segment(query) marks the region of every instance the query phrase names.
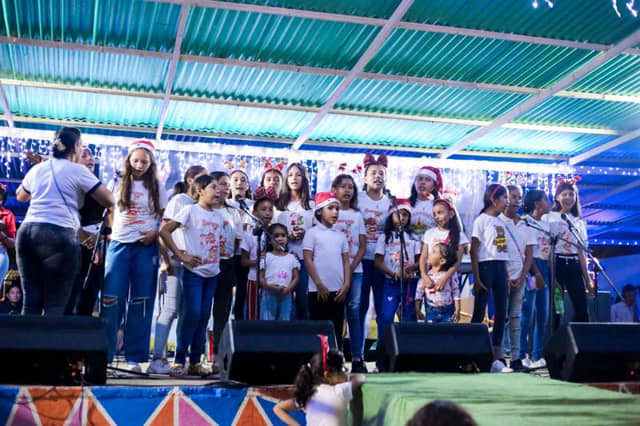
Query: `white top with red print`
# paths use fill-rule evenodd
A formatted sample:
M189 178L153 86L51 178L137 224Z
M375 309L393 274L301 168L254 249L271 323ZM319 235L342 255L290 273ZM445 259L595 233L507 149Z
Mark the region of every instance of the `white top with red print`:
M265 274L265 280L267 284L276 286L280 288L284 288L290 285L293 278L293 269L300 269L300 263L292 253L286 253L282 256L276 255L268 251L265 256L261 261L261 267Z
M401 258L401 244L399 234L394 231L391 241L388 243L385 242L386 237L384 233L378 238L376 247L375 254L384 256L384 265L390 270L396 272L400 272ZM405 257L405 266L411 265L417 262L415 260L416 255L419 255L421 250L421 244L411 238L411 235L405 232L404 236L406 248L406 254L409 258Z
M481 213L475 220L473 224L472 238L479 239L478 262L491 261L497 260L500 261L509 261L510 259L508 247L508 243L506 225L498 217L490 216L485 213Z
M306 232L313 226L313 209L314 203L310 200L310 210L305 210L299 201L290 201L287 206L287 210L283 211L278 211L277 222L286 226L289 233L301 229ZM302 239L293 241L290 240L288 244L289 252L295 255L300 260L302 260Z
M426 303L431 306L436 307L442 307L451 305L454 300L460 300L460 292L457 279L452 276L447 282L442 290L438 291L434 288L426 288L422 280L419 281L417 286L415 298L416 301L423 299L426 295ZM446 274L446 270L439 272L430 272L428 275L434 283L436 282Z
M417 240L421 240L426 231L436 226L436 223L433 214L433 200L428 199L426 200L416 200L415 206L413 206L411 214L411 223L413 230L414 236Z
M364 192L358 192L358 206L363 217L367 233L367 242L365 254L363 258L369 260L374 260L375 253L378 237L384 233L384 228L391 202L389 198L385 196L376 201L372 199Z
M158 229L160 219L150 207L150 193L144 186L143 181L139 180L135 180L131 182L131 194L130 207L128 210L122 211L117 203L122 185L119 185L114 194L115 201L111 239L123 243L131 243L139 241L144 235L147 232ZM164 209L167 204L167 197L165 188L160 183L159 188L159 208Z
M340 210L337 222L334 226L335 229L344 233L346 237L349 248L349 257L351 263L359 249L359 239L360 235L367 235L363 217L360 212L354 209L347 210ZM356 273L362 273L363 271L361 261L353 272Z
M527 221L534 227L530 227L531 233L535 236L536 244L533 248L533 257L537 259L548 260L550 252L550 236L541 230L534 228L539 228L547 232L550 232L550 224L541 220L538 221L528 214L523 220Z
M189 269L193 273L206 278L213 277L219 274L220 270L220 241L223 224L223 220L219 213L207 210L197 204L185 207L172 219L180 223L184 229L185 243L185 250L187 254L200 257L202 264L193 269L185 264L185 268Z
M578 254L579 250L576 246L578 243L576 239L569 229L569 225L561 216L561 212L552 211L542 217L542 220L550 224L551 233L559 236L555 252L556 254L565 255L573 255ZM576 233L580 238L583 244L587 244L587 236L586 225L584 221L570 214L566 214L567 220L570 220Z

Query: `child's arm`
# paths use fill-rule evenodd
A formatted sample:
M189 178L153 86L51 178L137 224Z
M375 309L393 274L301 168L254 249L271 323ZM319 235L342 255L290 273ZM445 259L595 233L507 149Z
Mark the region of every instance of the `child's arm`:
M297 285L299 281L299 273L298 268L294 268L292 271L292 278L291 282L288 286L284 288L283 292L283 296L289 294Z
M175 255L177 259L193 268L194 268L201 264L202 260L196 256L192 256L183 252L179 250L174 241L171 234L181 225L181 223L173 220L168 220L167 222L163 223L161 227L159 232L160 236L166 245Z
M358 247L358 251L357 251L353 260L351 263L351 272L355 271L356 268L361 261L365 253L366 249L366 235L359 235L358 238L359 243Z
M458 247L457 256L457 260L455 264L447 270L441 278L436 281L435 286L437 291L442 291L446 284L458 269L461 263L464 252L464 245L460 244Z
M417 285L415 297L415 309L417 318L423 321L425 317L422 311L422 300L424 296L425 292L425 288L424 281L420 280Z
M318 296L321 301L325 302L328 300L329 292L327 288L321 280L319 276L316 268L313 262L313 252L310 250L304 249L303 252L304 263L309 275L312 279L315 284L318 291Z
M249 254L249 252L243 249L241 255L241 265L246 268L250 268L258 266L257 265L257 261L255 260L251 260Z
M274 406L273 411L279 419L283 421L286 425L293 426L298 426L299 424L288 412L295 411L300 411L300 409L292 398L287 400L281 401Z
M472 270L474 282L474 291L476 294L481 290L488 291L487 287L481 282L480 277L479 270L478 253L480 242L475 236L472 238L470 254Z
M424 243L421 251L418 263L419 265L420 275L422 280L426 287L431 287L435 285L435 284L427 274L428 250L428 244Z
M384 256L380 254L376 254L375 257L374 262L374 266L388 277L392 279L397 280L397 272L394 272L387 268L385 264L384 263Z
M461 303L460 299L454 299L454 312L452 316L451 321L455 323L459 322L460 319Z
M526 278L533 263L533 245L527 245L525 248L525 257L523 267L520 275L516 281L514 287L517 289L519 289Z
M351 267L349 261L349 253L347 252L342 253L342 258L344 278L344 283L338 291L335 297L336 302L340 303L344 301L348 294L351 283Z

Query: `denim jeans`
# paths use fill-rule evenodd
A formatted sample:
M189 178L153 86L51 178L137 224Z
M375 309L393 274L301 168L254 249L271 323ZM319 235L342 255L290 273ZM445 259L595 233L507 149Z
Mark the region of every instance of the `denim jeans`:
M479 263L479 273L481 282L487 287L488 291L482 290L474 294L474 308L471 323L481 323L484 318L490 292L493 294L495 315L492 337L493 347L502 346L503 337L506 318L507 298L507 278L505 265L505 261L485 261Z
M525 288L524 299L522 308L521 323L520 358L524 358L529 351L531 351L531 359L537 360L543 357L543 351L545 340L545 336L548 308L549 270L548 261L540 259L534 259L537 267L544 278L546 288L533 290ZM534 323L533 338L531 343L530 332L533 321Z
M182 278L184 269L180 262L172 258L171 261L171 267L173 271L173 275L167 275L165 291L163 297L163 302L156 320L156 324L153 353L153 359L161 359L165 357L165 351L169 333L173 322L177 317L182 296Z
M360 315L361 293L363 274L361 273L352 273L351 281L351 285L347 299L346 308L346 314L349 330L351 351L352 357L358 357L363 360L363 346L364 337Z
M108 361L111 361L115 353L118 329L126 313L124 341L125 360L135 362L146 362L148 358L151 326L154 305L153 300L156 293L156 278L158 259L158 248L157 244L145 245L139 242L131 243L123 243L112 240L109 244L106 257L104 298L103 315L107 322L108 344Z
M217 283L213 303L213 309L212 313L213 319L213 335L214 353L217 354L220 340L224 329L229 319L233 295L233 288L236 284L235 267L233 259L220 259L220 272Z
M366 336L366 332L368 328L366 322L367 316L367 312L369 308L370 292L373 291L374 307L376 314L380 315L382 307L382 303L384 287L384 274L374 266L374 261L363 259L362 261L363 269L362 288L360 302L360 319L362 324L363 336ZM363 342L361 351L364 352L365 339L363 337Z
M295 288L295 304L291 312L291 320L309 320L308 284L309 276L303 260L300 263L301 266L299 272L299 280Z
M262 289L260 304L260 320L291 320L292 302L292 297L291 292L282 298L280 298L279 294L271 290Z
M191 365L199 363L203 352L206 335L206 329L212 306L212 300L215 293L218 277L211 277L205 278L186 269L183 271L182 287L182 298L180 314L182 318L179 325L175 363L180 364L185 364L187 352L190 348L189 355Z
M426 310L426 316L425 323L447 323L451 322L451 318L454 312L454 304L449 305L445 306L432 306L427 303Z
M23 314L40 315L55 316L63 316L70 292L78 271L80 259L80 244L77 238L75 230L47 223L35 223L31 222L22 225L18 231L16 243L17 261L24 293Z
M418 282L419 278L415 277L407 280L407 283L404 290L405 296L403 304L403 316L402 320L405 322L416 322L417 318L415 310L415 296Z
M512 361L519 359L521 335L521 316L524 293L524 288L526 285L526 280L518 290L509 288L509 292L507 300L507 309L508 319L505 325L505 332L503 340L503 350L509 347L509 351Z
M387 329L393 322L401 299L399 282L386 277L385 276L383 283L383 294L382 305L380 313L377 315L376 320L378 328L378 338L379 346Z

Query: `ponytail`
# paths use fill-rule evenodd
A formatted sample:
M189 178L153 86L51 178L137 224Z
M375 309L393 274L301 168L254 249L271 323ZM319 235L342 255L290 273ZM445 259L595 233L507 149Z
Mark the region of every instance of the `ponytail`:
M344 364L344 355L339 350L331 349L326 354L326 359L323 359L323 353L321 352L314 354L309 363L302 366L299 371L294 381L295 390L294 391L294 400L299 408L304 408L315 393L317 385L323 383L325 374L336 374L342 371ZM324 370L326 365L326 373Z

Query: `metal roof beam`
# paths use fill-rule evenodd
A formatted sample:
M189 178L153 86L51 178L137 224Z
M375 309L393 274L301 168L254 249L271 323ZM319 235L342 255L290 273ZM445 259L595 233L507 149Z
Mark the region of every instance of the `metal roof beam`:
M308 139L319 124L331 110L357 77L359 73L363 71L366 65L380 49L394 28L411 6L414 0L402 0L391 16L382 28L351 70L342 80L325 103L320 110L298 137L292 147L294 149L299 149L304 142Z
M537 95L518 105L500 116L489 125L473 132L468 135L460 141L448 148L441 154L441 158L446 158L454 154L480 138L501 127L515 118L529 111L538 105L544 102L560 91L570 86L626 49L639 43L640 41L640 30L636 30L629 36L605 52L601 53L594 58Z
M169 103L176 71L178 63L180 59L180 52L182 40L185 29L190 6L187 4L182 4L180 11L180 14L176 37L172 54L171 61L169 66L164 96L156 132L156 140L160 141L168 109Z
M517 86L463 81L367 72L358 73L358 78L382 81L387 81L411 84L427 85L475 90L479 90L529 95L538 95L543 89L522 86ZM191 62L274 70L288 72L333 76L345 76L349 74L348 70L319 67L284 64L228 58L180 54L180 60ZM173 56L171 53L105 46L88 45L79 43L42 40L14 37L0 36L0 43L23 45L39 47L128 55L153 58L167 60L171 60ZM561 90L553 96L577 99L596 100L608 102L619 102L640 103L640 96L622 95Z
M635 180L624 185L619 186L604 193L594 197L586 203L582 203L583 208L587 207L592 206L591 208L595 208L593 206L610 197L614 196L618 194L623 193L640 186L640 179L635 179Z
M157 2L179 4L191 4L198 7L276 15L327 21L375 26L384 26L387 20L382 18L376 18L352 15L268 6L252 4L210 0L150 0ZM474 29L442 25L415 22L399 21L396 28L418 31L448 34L483 38L542 45L563 47L586 50L605 51L611 47L609 45L526 35ZM624 53L640 55L640 49L634 48L629 48Z
M2 83L0 81L0 104L4 110L4 114L5 118L9 125L9 127L14 127L14 120L12 112L11 112L9 104L5 94L4 91Z
M575 165L608 150L640 137L640 129L636 129L617 138L613 140L603 144L597 147L572 157L568 160L570 165Z

